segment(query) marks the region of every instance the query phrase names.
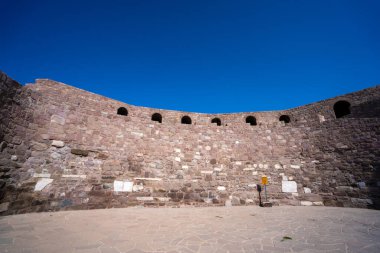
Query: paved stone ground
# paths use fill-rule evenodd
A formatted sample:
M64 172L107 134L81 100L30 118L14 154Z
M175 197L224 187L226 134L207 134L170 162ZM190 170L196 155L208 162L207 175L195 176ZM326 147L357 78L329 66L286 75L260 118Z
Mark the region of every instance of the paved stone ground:
M136 208L58 212L54 213L37 213L0 217L0 252L87 253L154 252L182 252L186 253L199 252L211 253L216 252L317 252L380 252L380 211L361 209L317 207L297 207L284 206L271 208L249 207L175 208Z

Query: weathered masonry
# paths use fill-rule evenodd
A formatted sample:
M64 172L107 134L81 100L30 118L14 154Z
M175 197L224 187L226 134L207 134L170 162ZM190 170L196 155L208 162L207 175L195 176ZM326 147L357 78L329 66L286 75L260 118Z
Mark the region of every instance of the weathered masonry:
M256 186L263 174L269 177L268 198L276 205L323 205L349 207L380 208L380 86L292 109L282 111L223 114L203 114L138 107L113 100L54 81L39 78L35 84L21 85L1 72L0 82L0 211L2 215L39 211L122 207L138 205L150 206L213 205L256 205L258 201Z

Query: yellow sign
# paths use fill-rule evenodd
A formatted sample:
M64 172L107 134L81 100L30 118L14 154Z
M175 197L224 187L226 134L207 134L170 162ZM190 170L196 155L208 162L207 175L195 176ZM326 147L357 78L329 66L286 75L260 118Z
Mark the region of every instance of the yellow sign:
M267 185L268 183L268 177L264 175L263 177L262 175L262 183L263 185Z

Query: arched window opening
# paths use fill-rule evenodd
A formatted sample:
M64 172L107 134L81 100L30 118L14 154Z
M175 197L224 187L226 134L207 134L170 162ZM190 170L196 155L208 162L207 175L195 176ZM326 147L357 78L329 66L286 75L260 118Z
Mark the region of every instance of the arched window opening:
M128 114L128 110L124 107L120 107L119 109L118 107L117 114L120 115L127 116Z
M279 121L282 121L286 124L291 122L289 121L291 121L289 116L287 115L281 115L279 119Z
M336 118L340 118L350 114L351 113L350 108L350 103L346 101L339 101L334 104L334 110Z
M162 123L162 115L158 113L154 113L152 116L151 120L154 121L161 123Z
M255 117L253 116L250 116L246 117L246 123L251 125L252 126L258 125L257 124L257 122Z
M220 119L219 118L215 118L211 120L211 123L215 123L217 126L221 126L221 124L222 124Z
M184 124L192 124L192 121L190 117L188 116L183 116L181 120L181 123Z

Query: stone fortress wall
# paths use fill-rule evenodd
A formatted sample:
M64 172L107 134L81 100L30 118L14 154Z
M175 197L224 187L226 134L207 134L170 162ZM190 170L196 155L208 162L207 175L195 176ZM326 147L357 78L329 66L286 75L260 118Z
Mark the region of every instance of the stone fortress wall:
M257 185L264 174L269 177L268 199L276 205L321 205L372 208L380 208L380 86L288 110L279 111L224 114L206 114L164 110L133 106L50 80L38 79L35 84L20 85L1 72L0 77L0 211L2 215L39 211L123 207L140 205L153 206L258 205Z

